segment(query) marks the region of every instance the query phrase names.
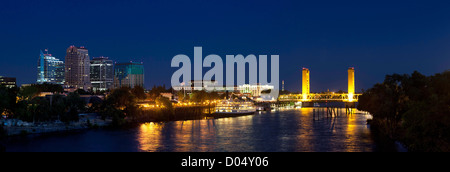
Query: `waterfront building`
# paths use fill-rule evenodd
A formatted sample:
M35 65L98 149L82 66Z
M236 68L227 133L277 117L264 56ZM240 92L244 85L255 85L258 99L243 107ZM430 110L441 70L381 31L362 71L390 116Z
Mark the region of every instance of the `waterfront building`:
M20 87L20 88L32 86L34 84L22 84Z
M252 97L257 97L261 96L261 92L265 90L273 90L275 86L271 85L262 85L258 83L256 84L247 84L235 86L225 86L218 83L217 81L213 80L191 80L190 82L186 84L182 83L182 85L180 86L174 86L173 88L176 90L182 91L188 94L192 93L195 90L204 90L208 92L213 91L221 93L232 92L238 94L246 94Z
M265 90L274 90L274 86L272 85L262 85L258 83L256 84L251 84L253 85L248 84L240 85L238 87L239 92L242 94L248 94L252 97L259 97L261 96L261 92Z
M97 58L93 58L90 62L90 79L93 91L95 92L98 91L105 91L109 89L112 89L114 85L114 68L113 61L108 59L108 57L95 57Z
M65 65L65 85L68 87L78 89L82 89L87 90L91 88L90 75L90 60L88 52L88 49L87 49L83 47L76 47L72 45L68 48L66 52Z
M40 54L38 61L38 65L37 70L38 70L37 77L37 83L40 84L46 83L63 85L65 81L65 71L64 62L54 57L50 54L48 54L48 50L46 54L44 54L41 49Z
M174 94L170 92L164 92L160 93L161 96L166 98L172 101L174 98Z
M135 63L132 62L128 63L119 63L115 65L114 70L114 87L116 88L125 87L134 88L135 86L139 86L144 87L144 68L142 63Z
M199 91L200 90L211 91L220 92L218 93L232 92L239 93L238 86L224 86L218 83L217 81L213 80L191 80L190 82L186 83L182 83L181 85L177 86L173 86L173 87L175 90L184 91L184 92L189 94L193 92L195 90Z
M0 76L0 86L3 86L8 88L12 88L16 87L16 78L12 77L6 77Z
M209 90L208 87L213 89L209 89L211 90L219 90L222 88L218 88L218 82L214 80L192 80L187 84L188 88L188 89L195 90L201 90L206 89L204 90ZM201 87L198 87L199 86Z

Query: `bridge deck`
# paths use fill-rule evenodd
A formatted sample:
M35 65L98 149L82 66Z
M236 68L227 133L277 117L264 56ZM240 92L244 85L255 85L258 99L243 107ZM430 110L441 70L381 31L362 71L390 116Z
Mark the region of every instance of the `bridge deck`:
M278 99L280 101L293 101L312 102L328 101L347 102L358 102L358 99L361 94L355 94L351 96L348 95L350 94L338 93L309 93L311 94L307 94L306 99L303 99L303 94L296 94L280 95ZM349 97L351 97L350 101Z

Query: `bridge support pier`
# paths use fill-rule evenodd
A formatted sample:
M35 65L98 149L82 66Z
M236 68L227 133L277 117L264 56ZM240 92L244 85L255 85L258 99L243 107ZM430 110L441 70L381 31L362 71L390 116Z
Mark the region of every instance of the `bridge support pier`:
M302 107L314 107L314 103L312 102L302 102Z
M345 107L348 108L356 108L356 102L345 102Z

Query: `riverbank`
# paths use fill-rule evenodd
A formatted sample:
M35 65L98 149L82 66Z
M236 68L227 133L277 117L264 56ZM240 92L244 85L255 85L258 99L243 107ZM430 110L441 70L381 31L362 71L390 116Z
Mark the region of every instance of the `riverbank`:
M54 124L56 123L50 124L51 123L47 124L36 125L26 126L0 126L0 131L2 132L0 135L0 152L5 152L7 147L3 145L3 141L9 139L7 138L11 138L23 136L36 135L36 136L41 135L48 135L60 133L66 133L85 130L92 128L95 126L78 123L80 124L59 124L61 123Z
M7 137L8 136L24 135L31 134L53 133L55 132L65 132L75 130L87 129L90 127L86 125L56 125L52 124L54 125L50 125L30 126L14 126L4 127L5 132Z
M153 109L141 110L132 115L120 120L122 122L115 122L111 119L101 119L100 116L94 113L88 114L79 114L80 118L78 122L65 123L59 122L47 122L36 124L28 123L13 119L6 120L2 120L0 124L7 124L2 127L4 137L33 134L53 133L74 131L75 130L79 130L102 127L114 127L118 128L123 127L134 126L138 124L149 122L162 122L177 121L192 120L205 119L209 113L213 113L214 108L207 106L193 106L191 107L177 107L172 110L166 109Z
M366 123L367 115L341 116L333 119L313 120L311 110L297 110L289 110L262 112L252 115L230 118L192 120L164 122L151 122L129 127L92 129L59 134L50 134L21 137L22 136L8 138L3 141L7 152L137 152L370 152L377 151L376 143L371 139L369 129Z
M55 133L60 132L67 132L77 130L89 129L90 128L106 127L111 125L112 121L111 119L107 119L103 120L96 114L80 114L80 119L76 122L65 123L58 121L48 122L34 123L30 123L24 122L20 120L15 119L1 120L2 127L1 125L2 134L4 137L13 136L33 134Z
M407 148L404 144L397 140L392 138L387 135L382 126L380 126L379 122L377 122L372 119L367 121L370 126L370 129L372 137L377 144L377 149L378 151L389 152L408 152Z

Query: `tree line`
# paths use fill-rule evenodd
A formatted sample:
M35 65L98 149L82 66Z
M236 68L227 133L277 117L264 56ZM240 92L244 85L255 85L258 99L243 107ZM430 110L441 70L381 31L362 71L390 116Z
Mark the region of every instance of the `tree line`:
M391 139L400 141L405 144L409 151L450 151L450 70L430 76L424 76L415 70L411 75L405 74L404 75L396 74L386 76L384 82L376 84L371 88L365 91L359 98L359 103L357 109L367 111L373 115L373 119L371 125L379 132Z
M65 96L61 94L63 90L62 86L50 84L34 84L34 85L17 88L12 88L0 87L0 113L10 118L18 119L29 122L42 122L59 120L65 122L75 121L78 120L78 113L85 110L85 103L78 93L70 93ZM43 97L38 97L41 92L51 92L55 94L49 99Z
M133 88L129 88L125 87L112 90L109 94L105 95L105 100L87 102L79 95L92 94L83 90L76 90L75 92L67 93L63 93L64 89L60 85L48 84L33 84L33 85L17 88L0 87L0 114L12 119L17 119L28 122L42 122L61 121L67 123L80 120L78 118L78 114L83 113L99 113L103 119L109 118L113 119L113 125L121 125L124 121L125 117L139 114L139 109L136 102L147 98L144 88L138 86ZM50 92L54 95L47 97L38 96L43 92ZM88 103L92 103L89 108Z
M217 92L216 91L208 92L204 90L195 90L191 92L193 93L187 94L187 93L185 94L184 90L182 90L177 92L178 100L184 102L194 102L199 103L207 101L211 101L225 98L226 97L226 93L222 94L220 94Z

